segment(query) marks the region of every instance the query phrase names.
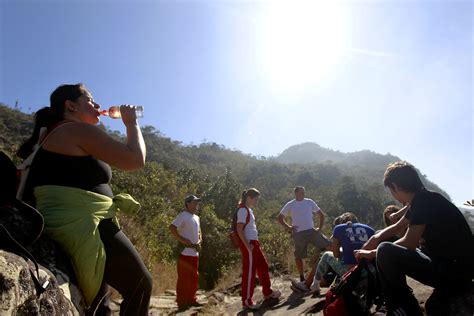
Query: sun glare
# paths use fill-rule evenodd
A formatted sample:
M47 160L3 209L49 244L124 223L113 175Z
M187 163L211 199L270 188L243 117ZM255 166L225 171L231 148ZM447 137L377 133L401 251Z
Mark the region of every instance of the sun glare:
M345 43L343 11L336 1L323 1L314 0L310 1L272 1L266 6L261 19L259 39L262 70L276 88L287 90L299 89L325 78L337 62L343 51Z

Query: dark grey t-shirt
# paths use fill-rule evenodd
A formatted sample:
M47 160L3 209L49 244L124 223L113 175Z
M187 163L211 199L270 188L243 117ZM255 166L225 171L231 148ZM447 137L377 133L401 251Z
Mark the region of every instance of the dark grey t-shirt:
M428 255L433 260L460 260L464 262L472 259L474 249L472 233L467 222L462 214L457 207L439 193L426 190L423 190L415 195L410 208L405 217L410 221L410 225L426 225L422 238L420 246L422 251Z

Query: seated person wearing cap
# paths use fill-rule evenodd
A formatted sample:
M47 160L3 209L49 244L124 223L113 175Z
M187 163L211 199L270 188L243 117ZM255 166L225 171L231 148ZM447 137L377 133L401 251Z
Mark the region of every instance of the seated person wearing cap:
M200 227L200 219L196 214L198 210L201 199L193 195L186 197L184 202L185 206L185 210L178 215L169 227L170 232L172 236L185 246L179 257L177 265L178 278L176 290L177 302L179 310L185 310L189 307L194 306L202 306L197 302L196 293L198 286L198 279L199 253L201 246L202 237Z

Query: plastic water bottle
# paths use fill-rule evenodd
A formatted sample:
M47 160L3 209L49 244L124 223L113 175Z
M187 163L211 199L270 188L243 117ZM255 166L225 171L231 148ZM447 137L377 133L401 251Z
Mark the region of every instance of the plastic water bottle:
M101 110L100 113L102 115L108 116L111 118L116 119L121 118L120 106L112 106L107 110ZM137 118L142 118L144 109L143 106L136 106L135 109Z

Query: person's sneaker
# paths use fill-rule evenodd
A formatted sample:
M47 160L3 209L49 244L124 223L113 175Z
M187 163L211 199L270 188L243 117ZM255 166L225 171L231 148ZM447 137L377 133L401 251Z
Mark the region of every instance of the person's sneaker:
M191 306L187 304L182 304L184 305L178 305L178 310L176 311L181 312L182 312L186 310Z
M256 310L260 308L262 304L260 303L252 303L250 304L242 304L243 309Z
M375 313L371 316L386 316L388 313L388 309L386 303L384 302L385 303L378 307L377 306Z
M293 289L300 292L305 293L311 292L310 291L310 290L306 285L304 281L300 282L292 281L292 289Z
M272 299L276 299L280 298L281 294L281 292L277 290L275 291L273 291L270 295L266 296L265 295L265 300Z
M310 290L310 292L313 294L320 294L321 290L319 283L320 282L315 282L311 285Z
M388 316L399 316L397 315L404 316L410 316L411 314L403 308L402 307L398 307L398 308L391 310L389 309L385 315ZM380 314L378 315L384 315L380 313L382 312L376 312Z
M389 316L423 316L423 313L414 296L413 297L414 301L410 300L406 301L403 302L403 306L387 306L387 311L386 315Z

